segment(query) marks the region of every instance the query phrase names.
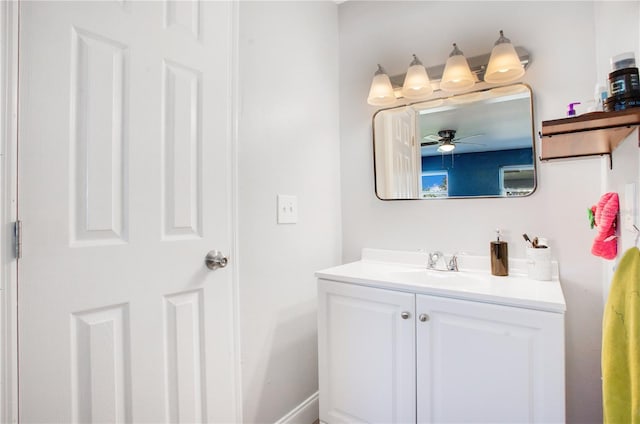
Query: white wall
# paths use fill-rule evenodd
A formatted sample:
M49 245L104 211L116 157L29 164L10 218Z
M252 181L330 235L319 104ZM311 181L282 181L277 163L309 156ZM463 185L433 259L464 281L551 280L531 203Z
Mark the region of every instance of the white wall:
M607 74L610 70L609 58L622 52L634 52L638 63L640 63L639 44L640 30L640 14L638 2L618 2L616 3L596 3L594 7L596 20L595 29L597 35L596 40L597 69L603 80L607 80ZM637 211L640 204L638 200L640 176L640 152L638 148L638 133L636 129L613 154L613 170L609 172L609 165L603 163L601 192L608 192L613 191L619 193L621 211L624 212L624 208L632 206L626 203L632 203L630 199L625 198L625 186L629 183L636 183L636 209L635 224L639 226ZM622 224L617 231L620 237L618 241L618 260L627 249L634 245L636 234L625 229ZM603 301L605 301L610 288L610 284L617 261L604 261L603 284ZM630 32L622 38L617 30L621 27L635 28L635 38Z
M331 2L255 2L241 1L239 5L239 29L240 105L238 159L239 163L239 268L243 402L244 423L275 422L317 391L316 281L313 272L339 263L341 256L338 105L337 6ZM299 224L276 225L276 194L297 195L299 210Z
M590 255L591 242L595 234L587 227L586 210L600 198L602 184L602 162L607 160L599 158L538 163L538 190L529 198L382 202L375 197L372 157L371 118L376 109L366 105L366 96L376 63L381 63L391 75L405 72L413 52L428 66L443 64L455 41L468 57L489 52L501 28L514 43L530 50L532 62L523 81L533 88L535 131L540 131L541 121L564 117L567 103L591 99L598 74L608 69L609 41L598 44L595 12L607 12L603 19L619 18L627 22L626 12L632 11L633 25L608 25L618 32L608 38L638 40L638 3L612 4L611 8L590 2L438 2L359 1L342 3L339 8L340 50L340 92L343 228L343 260L350 261L359 258L361 248L429 249L487 254L495 227L506 230L512 257L525 257L521 233L546 236L560 265L561 277L568 308L566 316L567 386L567 421L573 423L601 422L600 348L602 307L602 261ZM614 166L627 159L616 155Z

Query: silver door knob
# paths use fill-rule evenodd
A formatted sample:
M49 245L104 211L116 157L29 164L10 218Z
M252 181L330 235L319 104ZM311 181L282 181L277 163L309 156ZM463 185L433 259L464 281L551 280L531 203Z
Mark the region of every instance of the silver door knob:
M419 319L421 322L425 322L429 320L429 316L426 314L421 314L419 315Z
M401 318L406 320L407 319L410 317L410 313L405 311L401 313Z
M205 263L208 268L212 270L216 270L217 269L226 267L228 262L228 258L223 255L221 251L213 250L208 252L205 258Z

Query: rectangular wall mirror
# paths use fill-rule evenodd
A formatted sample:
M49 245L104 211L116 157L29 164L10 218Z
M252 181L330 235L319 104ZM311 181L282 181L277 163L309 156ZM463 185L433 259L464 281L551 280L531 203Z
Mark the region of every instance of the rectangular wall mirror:
M376 195L383 200L528 196L536 189L535 146L531 89L522 83L508 86L490 89L378 111L373 117L375 179Z

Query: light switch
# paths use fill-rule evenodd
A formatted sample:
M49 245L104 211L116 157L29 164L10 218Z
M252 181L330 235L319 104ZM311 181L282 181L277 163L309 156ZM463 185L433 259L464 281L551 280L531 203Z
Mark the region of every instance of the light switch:
M291 195L277 195L277 224L293 224L297 223L298 215L297 196Z

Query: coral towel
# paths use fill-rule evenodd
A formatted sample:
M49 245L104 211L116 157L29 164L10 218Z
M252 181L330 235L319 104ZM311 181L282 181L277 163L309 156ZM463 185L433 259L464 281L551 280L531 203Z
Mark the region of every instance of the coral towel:
M606 259L614 259L617 255L617 247L616 226L617 217L619 210L619 201L618 194L614 192L610 192L604 194L598 203L595 207L595 224L598 230L598 234L593 243L591 251L592 254Z
M640 424L640 295L640 250L634 247L628 250L621 259L613 278L603 317L602 369L603 387L603 411L605 424Z

